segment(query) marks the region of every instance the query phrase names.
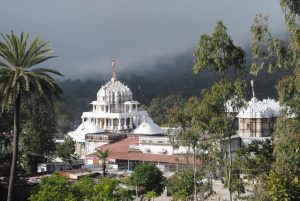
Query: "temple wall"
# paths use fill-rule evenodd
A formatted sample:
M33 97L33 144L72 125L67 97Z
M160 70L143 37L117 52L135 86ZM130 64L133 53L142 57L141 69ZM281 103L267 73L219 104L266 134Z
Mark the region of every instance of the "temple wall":
M243 137L267 137L271 135L273 131L273 126L275 122L276 118L240 118L239 121L239 135Z
M95 149L103 145L108 144L108 142L104 142L90 141L86 141L85 144L85 151L84 155L90 154L95 152Z

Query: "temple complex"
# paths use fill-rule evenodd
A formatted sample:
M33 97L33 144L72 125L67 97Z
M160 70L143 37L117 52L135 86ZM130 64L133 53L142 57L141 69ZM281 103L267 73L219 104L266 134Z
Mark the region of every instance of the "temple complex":
M146 111L138 111L138 102L134 100L132 93L129 87L117 80L115 69L115 62L113 59L112 64L113 71L111 80L101 87L97 94L97 99L91 103L92 105L92 111L87 112L83 112L82 117L81 115L82 122L75 131L68 132L68 135L74 139L76 143L76 154L83 158L87 154L93 153L97 147L117 141L121 140L129 136L161 136L165 132L156 124L153 121L148 115Z
M100 160L96 150L110 150L109 161L124 167L131 169L138 163L146 161L161 164L166 164L163 166L184 165L191 161L183 155L188 152L191 148L180 146L175 149L170 141L170 136L166 134L170 129L161 128L149 117L146 111L140 111L138 108L138 102L133 99L133 95L129 87L122 83L118 80L115 72L115 61L111 61L113 70L111 80L102 86L98 92L96 100L91 103L92 107L92 111L84 112L81 117L82 122L75 131L68 132L68 135L73 138L76 143L76 153L84 160L86 165L99 165ZM252 83L253 98L248 102L243 100L245 107L239 110L235 110L231 107L232 101L226 102L227 111L236 117L236 135L232 136L231 141L233 152L243 144L248 143L256 139L267 139L272 135L274 123L281 114L282 108L279 103L271 99L266 99L259 101L255 96ZM175 131L180 128L175 128Z

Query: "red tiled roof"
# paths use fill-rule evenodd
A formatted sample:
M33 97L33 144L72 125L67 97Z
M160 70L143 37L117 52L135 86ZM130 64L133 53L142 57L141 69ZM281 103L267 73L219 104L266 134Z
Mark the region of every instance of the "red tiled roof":
M159 154L143 153L139 152L129 151L128 148L129 145L138 144L138 137L129 137L120 141L98 147L99 150L110 150L110 152L109 159L124 160L148 161L151 162L172 163L187 164L192 164L192 158L190 157L188 158L184 155L169 155ZM98 158L95 152L86 156L88 158L98 159Z

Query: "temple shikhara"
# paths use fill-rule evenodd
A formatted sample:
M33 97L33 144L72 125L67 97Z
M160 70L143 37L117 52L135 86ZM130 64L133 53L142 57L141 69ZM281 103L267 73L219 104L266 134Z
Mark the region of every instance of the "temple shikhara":
M109 149L111 152L109 157L110 161L119 165L125 164L128 169L132 169L135 164L146 161L161 164L186 164L191 162L183 155L189 151L189 147L182 147L174 148L170 141L170 134L176 132L176 129L162 128L153 122L153 120L148 116L147 111L140 111L138 107L139 102L134 100L130 88L118 80L115 70L115 62L113 59L112 64L112 78L100 88L97 94L96 100L91 102L92 110L87 112L83 112L81 117L82 122L75 131L68 132L68 135L73 138L76 143L76 152L81 158L85 160L86 165L92 165L99 164L99 158L95 152L98 150L104 150ZM280 104L272 99L265 99L260 101L256 98L253 89L253 98L248 102L244 101L246 106L241 109L233 112L236 118L236 135L232 136L232 142L233 151L242 145L256 139L263 140L268 138L272 135L274 122L280 116L283 109ZM228 111L233 110L229 108Z

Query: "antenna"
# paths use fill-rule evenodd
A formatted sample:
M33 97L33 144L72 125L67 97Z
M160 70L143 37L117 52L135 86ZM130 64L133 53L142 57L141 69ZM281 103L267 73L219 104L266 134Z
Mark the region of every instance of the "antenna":
M253 97L255 97L254 84L254 80L251 80L251 84Z
M115 60L111 60L112 64L112 79L110 80L115 81L117 80L117 78L115 70L115 62L116 64Z

